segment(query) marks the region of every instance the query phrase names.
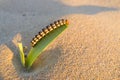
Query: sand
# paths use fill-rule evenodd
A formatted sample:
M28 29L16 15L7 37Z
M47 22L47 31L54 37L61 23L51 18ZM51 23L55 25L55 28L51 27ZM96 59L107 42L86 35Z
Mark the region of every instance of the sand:
M120 22L119 17L120 19L120 0L0 0L0 80L120 80ZM30 49L30 42L33 36L38 32L44 27L54 21L61 18L67 18L70 22L69 27L54 41L48 47L39 57L33 65L30 71L26 71L22 66L20 62L18 47L17 43L20 41Z

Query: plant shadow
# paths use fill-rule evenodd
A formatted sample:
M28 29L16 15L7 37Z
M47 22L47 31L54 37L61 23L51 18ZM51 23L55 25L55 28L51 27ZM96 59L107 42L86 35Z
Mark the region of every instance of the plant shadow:
M61 55L62 51L62 47L60 46L56 46L54 49L46 50L39 56L33 65L31 69L31 71L35 71L35 72L39 70L44 71L42 70L50 71L51 70L52 72L52 68L53 69L55 64L58 62L59 58Z

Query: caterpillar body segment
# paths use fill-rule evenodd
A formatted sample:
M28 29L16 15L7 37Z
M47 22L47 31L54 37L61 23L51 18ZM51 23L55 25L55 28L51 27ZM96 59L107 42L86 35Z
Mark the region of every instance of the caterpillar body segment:
M46 26L46 28L50 31L54 30L53 29L52 26L48 25L50 26Z

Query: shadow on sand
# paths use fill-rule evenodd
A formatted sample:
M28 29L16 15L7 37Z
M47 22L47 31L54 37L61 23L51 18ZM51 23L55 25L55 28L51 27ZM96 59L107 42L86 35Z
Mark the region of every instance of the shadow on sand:
M4 80L4 79L1 73L0 74L0 80Z

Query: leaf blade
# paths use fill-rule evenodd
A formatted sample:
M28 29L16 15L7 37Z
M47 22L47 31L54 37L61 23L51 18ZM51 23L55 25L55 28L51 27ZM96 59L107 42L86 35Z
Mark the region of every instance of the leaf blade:
M31 48L31 49L26 59L26 67L29 69L32 65L36 59L48 45L61 33L67 28L67 25L63 25L61 26L55 30L52 31L48 34L42 39L41 38L41 42L40 40L35 47Z
M20 53L20 57L22 65L25 67L25 55L24 55L22 43L18 43L18 45Z

